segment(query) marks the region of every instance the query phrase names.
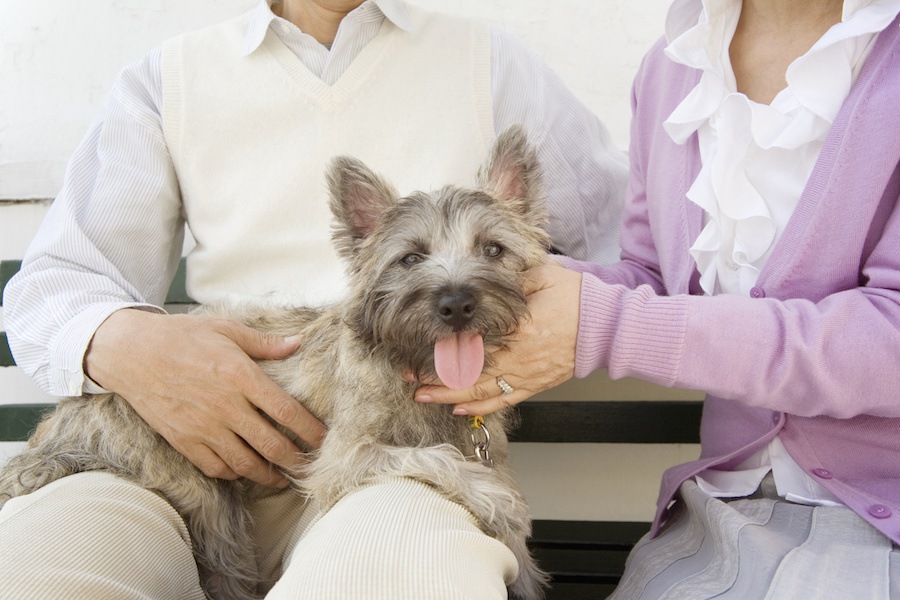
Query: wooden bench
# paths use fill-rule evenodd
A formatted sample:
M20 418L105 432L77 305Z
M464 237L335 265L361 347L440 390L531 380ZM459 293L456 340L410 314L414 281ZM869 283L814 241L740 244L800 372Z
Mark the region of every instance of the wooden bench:
M511 441L536 443L699 444L700 401L647 401L599 399L589 401L555 401L551 399L526 402L518 406L522 422L511 437ZM650 527L647 522L536 520L530 545L542 567L551 573L553 580L548 600L573 600L602 598L611 593L622 574L626 557L634 544ZM0 404L0 441L25 441L43 412L52 409L53 404ZM192 303L184 288L184 264L183 260L167 299L167 304L184 305ZM15 363L8 346L6 332L0 332L0 367L13 367ZM19 268L20 261L0 261L0 290Z

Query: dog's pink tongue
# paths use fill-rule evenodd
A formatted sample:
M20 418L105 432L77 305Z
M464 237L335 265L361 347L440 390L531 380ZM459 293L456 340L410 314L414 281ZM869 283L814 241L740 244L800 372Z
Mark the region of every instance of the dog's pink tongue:
M468 332L462 332L442 339L436 342L434 350L434 359L436 372L441 381L448 387L454 389L465 389L471 387L478 380L484 365L484 349L482 336L476 333Z

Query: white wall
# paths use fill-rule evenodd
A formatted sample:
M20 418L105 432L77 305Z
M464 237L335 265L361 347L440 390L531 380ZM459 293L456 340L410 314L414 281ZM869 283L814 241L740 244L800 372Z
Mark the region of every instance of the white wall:
M5 90L0 96L0 199L52 198L59 189L66 162L102 104L118 71L126 64L138 58L166 37L229 17L254 4L253 0L46 0L40 1L0 2L0 90Z
M171 35L228 18L255 4L254 0L45 0L0 2L0 259L20 258L61 183L68 158L98 111L119 69ZM483 19L501 25L521 38L551 65L576 94L606 122L618 146L627 149L630 83L645 50L661 33L667 0L411 0L424 7ZM650 519L659 478L664 467L695 456L695 447L567 446L548 451L546 445L519 445L513 458L537 517L579 518ZM635 382L610 382L601 374L589 380L571 383L553 395L576 398L603 396L611 399L657 397L667 392ZM17 369L0 369L0 403L47 400ZM696 397L672 391L670 397Z

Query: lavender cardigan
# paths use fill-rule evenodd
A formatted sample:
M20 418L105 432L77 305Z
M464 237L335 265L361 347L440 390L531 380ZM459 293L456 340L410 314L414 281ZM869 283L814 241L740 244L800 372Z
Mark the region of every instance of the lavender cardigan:
M606 366L612 378L637 377L664 385L707 391L701 428L701 459L669 469L663 477L653 532L657 531L681 483L706 468L730 469L778 435L795 461L833 494L895 542L900 542L900 205L900 18L883 31L830 131L797 208L748 297L733 295L703 297L689 249L703 226L702 210L685 197L700 168L696 134L683 145L674 144L661 125L698 81L700 73L666 59L661 41L648 54L634 82L630 185L622 236L622 262L607 268L568 260L562 262L584 273L576 363L576 377Z

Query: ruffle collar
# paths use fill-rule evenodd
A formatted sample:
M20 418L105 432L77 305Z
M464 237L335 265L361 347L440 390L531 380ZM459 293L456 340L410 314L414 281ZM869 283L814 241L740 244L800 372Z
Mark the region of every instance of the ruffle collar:
M802 186L784 186L793 191L787 199L763 195L748 173L757 172L773 157L803 156L810 172L815 161L809 154L818 149L849 92L855 77L855 71L875 34L888 26L900 9L900 0L845 0L841 22L830 29L806 54L792 63L786 73L787 87L768 105L756 103L737 91L728 51L740 15L742 0L675 0L667 16L666 31L669 44L665 51L670 60L702 71L699 82L663 124L671 139L681 144L699 131L702 168L687 197L706 211L706 225L691 250L701 275L700 284L708 294L717 293L717 273L725 267L737 273L737 285L726 291L747 292L755 283L761 265L802 192Z

